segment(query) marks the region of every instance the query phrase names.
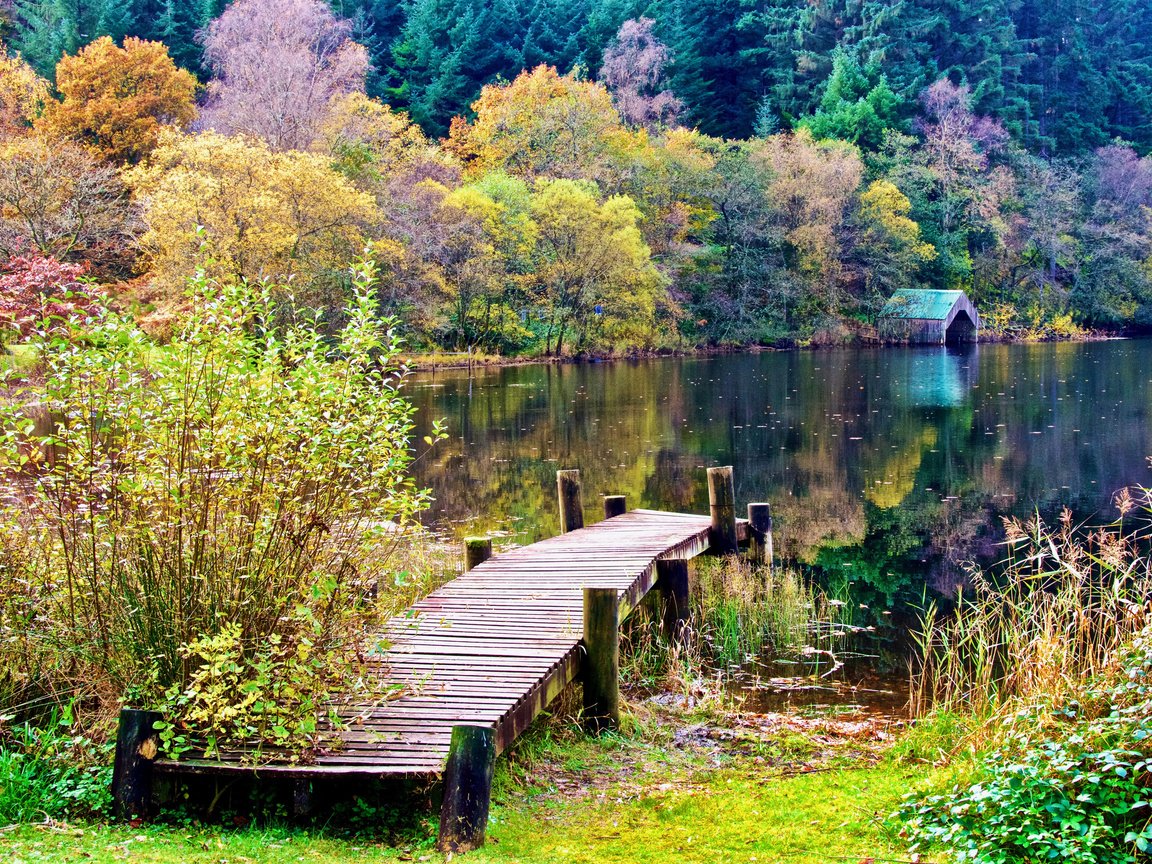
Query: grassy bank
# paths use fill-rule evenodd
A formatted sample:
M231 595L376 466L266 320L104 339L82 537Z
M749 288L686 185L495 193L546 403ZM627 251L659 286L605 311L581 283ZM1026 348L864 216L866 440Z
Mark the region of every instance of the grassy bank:
M588 739L563 722L546 724L518 745L511 758L501 761L487 847L466 857L472 862L649 862L782 861L814 864L836 860L907 860L906 846L883 821L910 785L922 779L922 770L884 758L881 726L864 732L835 721L812 721L807 728L776 716L728 714L723 720L691 723L662 714L620 736ZM185 823L136 827L95 824L25 825L0 832L0 853L15 862L182 862L364 862L406 860L442 861L432 849L434 812L414 816L398 834L389 837L369 830L357 836L337 836L338 827L302 829L283 825L226 829Z
M489 846L466 857L469 862L684 862L750 861L822 864L831 860L906 860L906 848L876 821L892 808L912 778L909 771L890 767L807 775L770 782L740 774L717 773L711 780L653 792L635 800L606 799L548 805L503 805L494 810ZM360 862L443 859L422 844L396 847L365 840L344 840L313 832L283 828L234 830L150 827L95 826L19 827L0 836L0 850L14 862L134 861L161 864L218 864L222 861L273 864L303 861Z

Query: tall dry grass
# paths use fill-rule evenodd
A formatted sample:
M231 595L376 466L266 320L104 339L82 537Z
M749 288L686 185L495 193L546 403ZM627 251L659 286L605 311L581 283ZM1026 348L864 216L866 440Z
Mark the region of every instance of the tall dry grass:
M922 717L933 711L988 717L1021 700L1058 700L1074 696L1087 681L1109 672L1121 650L1148 623L1152 593L1152 556L1148 553L1152 530L1152 499L1148 490L1123 490L1116 498L1120 518L1109 526L1091 527L1076 524L1070 511L1065 508L1056 526L1048 526L1038 517L1005 520L1007 558L993 572L973 572L971 588L961 596L954 611L946 615L933 603L924 611L915 634L916 650L911 673L913 715Z

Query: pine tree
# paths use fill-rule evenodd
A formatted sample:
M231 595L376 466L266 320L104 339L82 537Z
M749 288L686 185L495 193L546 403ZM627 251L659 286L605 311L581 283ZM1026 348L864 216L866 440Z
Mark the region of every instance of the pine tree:
M97 22L98 35L107 35L120 44L127 35L134 35L136 28L136 21L134 13L132 0L103 0Z
M751 12L752 0L675 0L660 37L669 45L675 61L671 76L671 89L684 101L690 120L709 135L744 138L752 134L757 106L764 91L764 74L758 63L764 42L764 31L759 21L746 13Z
M452 117L465 111L479 91L479 84L472 76L471 58L477 47L477 9L480 0L414 0L407 8L408 13L404 28L392 49L387 96L395 107L406 109L428 134L444 135Z
M202 74L202 47L198 39L199 32L208 23L207 12L203 0L167 0L163 16L159 26L161 39L168 47L170 55L177 66L187 69L197 74Z
M55 65L65 53L73 53L82 45L81 26L78 4L72 0L18 0L14 6L16 25L13 46L38 73L51 80L54 74Z

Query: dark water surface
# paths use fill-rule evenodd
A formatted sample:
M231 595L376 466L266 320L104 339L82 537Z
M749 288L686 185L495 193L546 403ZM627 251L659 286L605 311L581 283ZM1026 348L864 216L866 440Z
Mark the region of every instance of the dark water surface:
M1001 516L1039 513L1052 521L1066 503L1082 518L1113 519L1112 496L1126 484L1152 484L1149 406L1152 395L1152 339L1079 344L981 345L960 352L946 348L876 349L771 353L578 365L542 365L416 374L409 380L407 394L417 405L420 436L433 418L446 418L451 438L417 461L416 476L437 498L430 519L458 533L507 529L521 543L550 536L558 530L554 472L561 467L581 469L587 520L600 519L601 494L626 494L630 506L707 513L705 466L732 464L738 502L770 501L774 509L777 553L813 568L830 587L851 585L853 600L881 609L921 600L925 587L947 594L962 580L964 561L993 562L1000 555Z

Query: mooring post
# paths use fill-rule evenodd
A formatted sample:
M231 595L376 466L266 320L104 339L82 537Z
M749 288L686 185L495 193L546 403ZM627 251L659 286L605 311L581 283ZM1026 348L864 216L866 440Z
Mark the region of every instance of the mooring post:
M773 528L770 503L751 503L747 505L749 544L749 558L754 563L765 564L771 567L773 556Z
M153 726L163 718L159 712L125 708L121 710L115 751L112 790L115 816L120 820L129 820L139 817L146 818L152 814L153 764L158 752L159 736Z
M303 819L309 817L313 811L313 791L312 782L305 778L296 778L292 784L292 814L295 819Z
M734 553L738 551L733 473L732 466L707 468L708 489L711 517L710 545L712 552L722 554Z
M464 570L469 571L492 557L492 540L488 537L465 537L464 542L465 559Z
M626 501L626 496L622 495L610 495L603 498L605 519L610 519L623 514L627 512Z
M584 587L584 646L586 654L583 671L583 723L587 732L596 733L619 728L619 596L616 588Z
M491 797L491 788L495 759L495 732L491 726L469 725L457 725L452 728L449 753L443 777L443 797L437 846L441 852L460 853L476 849L484 844Z
M662 630L671 643L682 643L688 631L691 612L688 561L684 559L661 559L656 562L657 566L657 577L656 586L660 594L662 613Z
M558 470L556 476L560 510L561 533L567 533L584 527L579 470Z

